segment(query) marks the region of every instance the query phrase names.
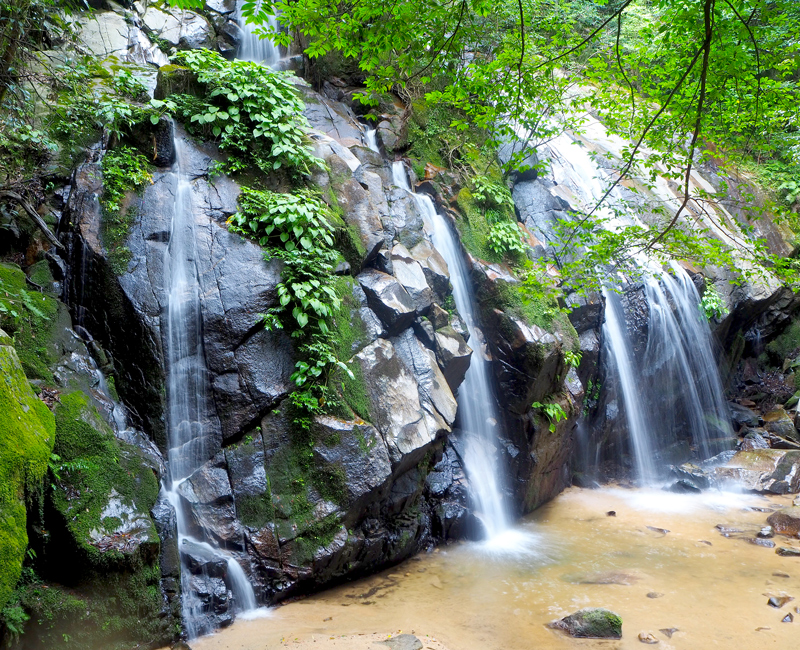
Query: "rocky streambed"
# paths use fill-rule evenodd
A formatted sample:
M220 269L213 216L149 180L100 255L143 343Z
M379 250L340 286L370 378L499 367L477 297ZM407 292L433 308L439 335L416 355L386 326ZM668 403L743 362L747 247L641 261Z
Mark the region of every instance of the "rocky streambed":
M522 649L587 647L638 648L648 641L664 648L704 648L734 644L738 648L792 647L796 642L800 620L800 561L800 539L786 536L758 537L776 512L791 512L794 496L741 494L711 490L698 495L616 488L593 490L571 488L504 535L489 543L456 543L416 557L382 573L270 610L264 618L238 621L230 628L192 642L192 650L246 650L289 647L337 647L383 649L394 645L378 643L403 633L418 637L420 646L409 640L409 647L461 649L486 648ZM605 607L619 614L623 622L622 640L571 639L547 624L584 607Z

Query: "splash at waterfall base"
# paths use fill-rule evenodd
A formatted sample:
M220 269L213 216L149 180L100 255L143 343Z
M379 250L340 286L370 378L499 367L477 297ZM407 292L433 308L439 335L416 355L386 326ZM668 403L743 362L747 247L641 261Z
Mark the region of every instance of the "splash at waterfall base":
M800 591L799 559L778 555L774 549L752 543L771 511L791 505L790 497L733 494L681 495L655 490L570 489L518 523L522 529L537 539L537 555L493 558L477 543L457 543L435 550L371 577L276 608L268 620L236 623L229 629L192 643L193 650L253 650L257 648L386 648L380 642L400 634L416 635L424 646L460 650L483 648L526 650L533 648L642 648L639 635L652 635L661 647L690 650L728 645L754 650L770 647L791 647L796 640L797 596ZM572 639L547 625L585 607L604 607L622 616L622 640ZM800 540L775 536L776 548L800 549ZM795 596L778 608L768 605L770 597ZM794 623L781 622L791 613Z

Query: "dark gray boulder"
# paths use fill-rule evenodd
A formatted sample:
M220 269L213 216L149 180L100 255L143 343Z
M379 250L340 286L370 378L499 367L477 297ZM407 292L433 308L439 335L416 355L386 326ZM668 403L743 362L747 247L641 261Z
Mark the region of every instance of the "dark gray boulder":
M356 277L367 297L369 305L385 325L389 334L396 334L411 326L416 316L416 310L414 302L402 284L394 277L373 269L367 269Z
M455 391L463 381L470 364L471 356L473 352L461 335L449 326L437 329L435 334L436 352L437 360L451 389Z

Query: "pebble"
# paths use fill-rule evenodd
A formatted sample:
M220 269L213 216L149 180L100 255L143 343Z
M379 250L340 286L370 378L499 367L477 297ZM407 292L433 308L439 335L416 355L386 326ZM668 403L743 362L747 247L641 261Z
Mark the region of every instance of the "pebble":
M606 516L612 517L616 517L616 511L611 510L611 511L606 512Z
M793 622L794 618L792 613L788 613L781 621L785 623L789 623Z
M678 632L680 630L677 628L663 628L659 630L659 631L669 638L671 638L672 637L674 633Z
M669 533L670 531L666 529L650 526L646 526L647 529L660 534L665 535Z
M765 539L774 537L774 531L772 526L765 526L757 533L757 537Z
M788 557L800 557L800 549L789 547L777 547L776 552L779 556Z
M794 599L788 596L773 596L769 598L767 605L776 608L780 608L784 606L788 602Z
M783 578L790 578L790 575L786 573L778 571L772 573L772 576Z
M776 545L774 541L767 539L756 538L752 538L748 537L749 538L743 538L749 543L755 545L761 546L767 548L774 548Z
M652 633L646 632L640 632L638 636L640 642L647 644L656 644L660 642Z
M663 593L655 592L649 592L646 597L653 599L663 597L664 595Z

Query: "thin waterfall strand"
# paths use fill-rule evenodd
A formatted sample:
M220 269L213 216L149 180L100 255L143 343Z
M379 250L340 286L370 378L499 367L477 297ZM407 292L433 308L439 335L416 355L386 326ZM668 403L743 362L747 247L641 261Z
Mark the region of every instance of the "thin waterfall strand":
M237 3L236 17L242 31L242 38L237 55L239 59L263 64L273 68L281 59L280 47L266 37L262 38L256 32L260 26L246 22L242 14L241 7L243 3L241 0ZM264 28L270 31L277 31L279 26L277 16L270 16Z
M243 570L233 558L204 541L191 539L187 512L178 491L180 484L209 459L210 451L204 425L207 419L207 375L202 338L201 305L195 260L196 256L191 184L189 176L183 172L182 163L184 145L180 138L175 137L176 162L171 173L174 197L174 204L169 244L165 254L165 277L167 292L166 338L167 374L167 406L169 482L168 499L175 509L179 544L189 543L211 555L224 556L228 562L227 584L233 593L235 606L240 612L256 608L255 594ZM183 620L190 638L208 631L203 614L202 603L192 589L190 571L183 565L181 575Z
M644 484L652 483L656 478L656 473L650 436L651 430L640 396L632 349L626 329L623 311L618 297L612 291L604 290L606 302L605 319L603 326L603 336L618 378L630 440L635 462L637 478Z
M468 329L473 352L467 374L458 391L458 406L461 425L467 436L467 446L464 461L472 492L489 538L495 537L509 527L510 519L502 494L502 470L495 451L498 443L497 427L499 420L489 376L489 366L481 351L482 335L475 324L475 305L466 263L457 240L446 220L437 212L429 196L412 192L413 196L421 211L425 222L431 230L434 245L444 258L448 266L456 306ZM395 162L392 167L394 184L411 193L403 162Z

